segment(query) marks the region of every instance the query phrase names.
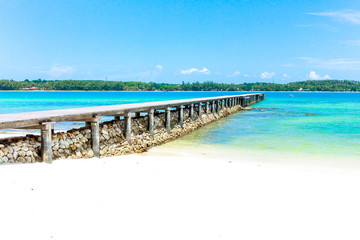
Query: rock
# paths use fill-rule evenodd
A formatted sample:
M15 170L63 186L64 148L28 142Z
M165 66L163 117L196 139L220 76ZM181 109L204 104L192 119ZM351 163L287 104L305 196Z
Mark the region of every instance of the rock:
M33 152L31 151L27 151L26 154L26 156L30 156L29 157L33 156Z
M89 149L87 153L88 157L92 158L93 156L94 158L94 153L92 149Z
M19 162L25 162L25 159L22 157L18 157L16 160Z
M1 161L4 163L6 163L10 160L5 156L1 158Z
M61 149L65 149L66 148L64 144L60 144L60 146L59 146Z
M16 145L14 146L13 147L14 152L16 152L20 150L20 147Z
M6 147L2 144L0 144L0 148L3 148Z
M31 163L32 162L32 158L28 156L27 156L23 159L25 159L27 163Z
M6 155L8 154L8 149L5 147L1 149L5 156Z
M7 146L8 153L12 154L14 151L12 147L11 146Z
M104 129L100 132L104 135L108 135L108 132Z
M59 149L59 145L58 144L52 147L53 151L57 151Z
M22 150L18 152L19 156L21 157L25 157L25 151L22 151Z
M71 149L74 150L77 148L74 144L72 146L71 144Z
M81 152L78 150L75 151L77 157L81 158L82 156Z
M66 140L64 143L65 148L69 148L70 146L70 145Z

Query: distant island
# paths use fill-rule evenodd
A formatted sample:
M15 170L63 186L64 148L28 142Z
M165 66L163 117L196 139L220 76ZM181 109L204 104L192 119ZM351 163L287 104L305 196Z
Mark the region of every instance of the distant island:
M23 81L5 80L0 80L0 90L57 90L80 91L322 91L345 92L360 92L360 81L342 80L311 80L287 83L282 84L261 82L251 83L234 84L218 83L210 81L204 82L200 82L175 84L148 82L150 83L142 82L110 81L98 80L44 80L40 79L34 80L29 80L27 79Z

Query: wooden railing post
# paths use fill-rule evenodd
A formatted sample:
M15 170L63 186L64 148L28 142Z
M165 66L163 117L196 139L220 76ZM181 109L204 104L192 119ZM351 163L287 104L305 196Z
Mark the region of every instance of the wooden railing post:
M52 130L54 123L55 122L42 122L41 125L41 157L43 162L48 163L52 163Z
M183 129L183 112L184 106L182 105L178 107L179 121L179 123L182 129Z
M100 116L95 116L89 121L87 121L87 125L88 123L91 127L91 139L92 149L94 153L94 157L100 158L100 145L99 132L99 128Z
M198 105L198 112L199 118L201 121L202 117L202 103L201 101Z
M130 145L131 145L131 125L132 113L130 112L126 112L124 115L124 128L125 138Z
M150 109L148 113L148 130L150 134L154 137L154 109Z
M167 133L170 134L171 132L171 109L170 107L166 107L165 112L165 122Z
M207 101L205 101L205 112L208 117L209 114L209 102Z
M190 104L190 119L193 120L194 120L194 104Z
M212 101L211 104L211 110L212 114L215 114L215 101Z

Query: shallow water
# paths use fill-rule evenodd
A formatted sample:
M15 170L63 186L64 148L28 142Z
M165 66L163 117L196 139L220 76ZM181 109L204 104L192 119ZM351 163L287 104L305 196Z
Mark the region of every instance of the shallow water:
M181 139L177 144L200 144L234 151L251 153L266 152L273 154L283 154L289 156L293 154L300 155L305 157L314 156L333 158L355 158L360 159L360 94L356 93L293 93L294 97L290 97L289 93L266 93L266 100L254 105L255 110L239 112L224 120L217 122L199 130Z
M266 100L254 105L255 110L239 112L227 118L200 129L176 141L176 146L199 146L224 149L234 152L259 152L273 154L293 154L307 156L320 156L342 158L360 158L360 124L359 120L360 112L360 93L291 93L295 96L290 98L290 93L265 93ZM26 112L31 111L93 106L180 99L240 94L236 92L129 92L0 92L1 109L2 113ZM59 130L64 130L73 127L80 127L69 123L58 123L55 127Z

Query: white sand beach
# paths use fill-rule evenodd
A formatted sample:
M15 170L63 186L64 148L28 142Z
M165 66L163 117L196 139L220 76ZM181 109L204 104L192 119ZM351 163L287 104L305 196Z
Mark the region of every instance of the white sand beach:
M0 218L0 239L188 239L358 239L360 235L359 223L360 209L360 195L357 189L360 181L359 164L352 162L347 165L327 164L302 162L296 159L292 162L265 159L260 156L244 156L207 154L200 149L196 151L176 150L166 144L152 150L148 153L98 159L62 160L55 161L51 164L40 163L30 164L17 164L0 166L1 213Z

